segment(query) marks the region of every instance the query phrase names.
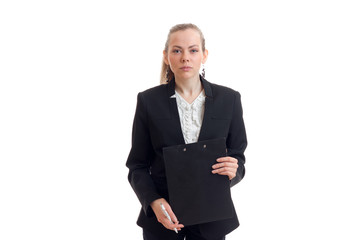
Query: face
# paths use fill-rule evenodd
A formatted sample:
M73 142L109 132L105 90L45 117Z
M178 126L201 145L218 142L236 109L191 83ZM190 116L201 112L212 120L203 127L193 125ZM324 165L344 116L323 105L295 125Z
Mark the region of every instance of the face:
M202 63L205 64L207 57L207 49L203 53L202 48L200 34L196 30L192 29L186 29L188 30L174 32L170 36L169 43L168 52L163 51L164 57L164 62L169 65L175 76L175 78L180 80L197 79L199 75L199 71Z

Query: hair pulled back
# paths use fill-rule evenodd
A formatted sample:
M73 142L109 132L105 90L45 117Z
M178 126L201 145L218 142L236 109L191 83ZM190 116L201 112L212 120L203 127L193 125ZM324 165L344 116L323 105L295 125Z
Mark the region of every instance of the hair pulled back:
M169 32L167 38L165 45L164 51L168 54L169 43L171 34L176 32L179 31L183 31L188 29L192 29L197 31L200 35L201 45L202 51L205 52L205 39L202 32L195 24L187 23L185 24L178 24L172 27ZM162 63L161 73L160 80L160 84L165 84L174 77L174 73L173 73L168 65L167 66L163 60Z

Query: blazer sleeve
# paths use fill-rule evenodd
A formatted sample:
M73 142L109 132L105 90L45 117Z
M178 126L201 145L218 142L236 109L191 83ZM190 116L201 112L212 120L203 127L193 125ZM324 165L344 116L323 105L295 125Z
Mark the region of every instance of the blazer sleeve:
M245 128L243 118L243 112L241 102L241 97L239 92L235 92L234 102L233 107L234 107L233 112L232 119L230 125L229 133L227 139L227 151L228 149L227 155L238 159L238 165L239 165L236 176L231 181L230 186L233 186L241 181L245 174L245 169L244 165L245 163L245 159L244 152L247 146L247 140Z
M146 215L149 216L153 214L150 203L155 200L161 198L157 191L151 176L150 170L151 166L151 160L154 156L154 150L152 146L148 125L148 120L145 102L140 92L137 98L137 105L133 124L132 135L132 145L126 164L129 169L128 179L139 200Z

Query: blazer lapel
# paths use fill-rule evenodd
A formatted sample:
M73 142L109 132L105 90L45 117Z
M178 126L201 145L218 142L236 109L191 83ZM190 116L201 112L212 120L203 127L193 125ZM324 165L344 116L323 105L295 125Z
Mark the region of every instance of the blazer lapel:
M198 141L207 140L208 140L210 136L208 136L208 129L211 128L211 124L213 112L213 96L211 87L209 82L206 80L201 76L200 76L203 86L206 97L205 100L205 107L203 119L201 127L199 136Z
M174 129L171 130L175 131L174 137L175 137L174 141L179 144L185 144L185 142L182 131L181 126L176 99L175 97L171 97L175 94L175 80L174 78L168 83L167 87L168 91L168 97L170 110L171 120L174 121Z

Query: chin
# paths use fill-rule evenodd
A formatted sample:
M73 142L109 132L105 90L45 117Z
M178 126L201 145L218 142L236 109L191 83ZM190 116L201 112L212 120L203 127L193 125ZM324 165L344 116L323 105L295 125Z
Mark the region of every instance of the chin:
M197 76L199 74L189 73L183 73L176 76L183 78L184 79L191 79Z

